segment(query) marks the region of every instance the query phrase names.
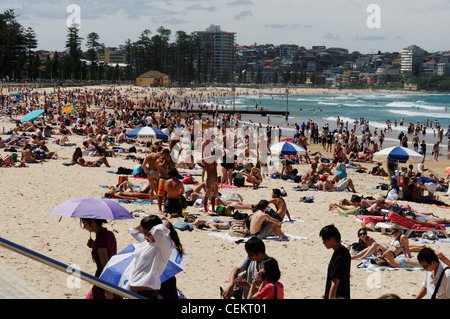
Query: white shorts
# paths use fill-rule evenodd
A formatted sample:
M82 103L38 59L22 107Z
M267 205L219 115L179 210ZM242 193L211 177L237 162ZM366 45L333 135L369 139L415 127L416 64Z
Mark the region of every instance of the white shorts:
M349 184L349 182L347 178L343 178L345 179L341 179L337 184L336 187L336 191L342 191L346 190Z
M434 194L436 192L437 188L437 184L432 182L428 182L430 183L424 183L425 186L430 193Z

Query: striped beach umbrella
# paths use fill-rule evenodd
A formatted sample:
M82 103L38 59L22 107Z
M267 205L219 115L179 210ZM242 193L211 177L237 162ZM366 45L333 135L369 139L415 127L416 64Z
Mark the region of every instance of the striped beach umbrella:
M166 141L169 140L169 135L155 128L147 126L143 126L145 127L140 127L136 128L125 134L125 138L130 139L152 139L154 138Z
M373 160L378 161L388 159L389 162L394 163L405 163L409 161L422 161L424 156L415 151L404 147L396 146L394 147L387 148L373 154Z
M286 142L280 142L270 145L270 147L269 147L272 154L279 155L307 155L307 151L296 143Z

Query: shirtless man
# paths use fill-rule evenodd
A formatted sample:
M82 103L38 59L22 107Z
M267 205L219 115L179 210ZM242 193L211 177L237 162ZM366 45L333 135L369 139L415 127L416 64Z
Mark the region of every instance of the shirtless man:
M284 200L281 196L281 192L280 189L273 189L272 192L272 198L273 199L269 200L269 204L274 204L277 210L278 211L276 211L280 218L280 223L284 218L286 214L290 221L292 221L291 217L287 208L286 202Z
M150 186L149 198L151 203L152 203L154 194L158 193L157 192L157 180L159 175L158 172L156 165L157 159L161 156L161 152L155 152L157 153L152 153L145 157L145 158L142 164L142 167L147 176Z
M162 205L166 197L166 193L164 185L169 178L168 172L170 168L174 168L174 165L170 157L170 151L167 149L163 149L160 156L156 161L156 167L158 174L158 187L157 191L158 201L159 212L162 213Z
M272 217L265 213L268 207L269 203L265 200L261 200L255 207L254 212L249 218L250 223L249 230L249 235L259 237L257 238L263 239L275 233L281 239L287 239L288 237L281 231L281 227L282 223L278 220Z
M185 193L184 184L176 178L180 175L175 168L169 168L168 175L170 179L165 182L164 186L166 193L166 200L165 204L164 213L170 215L170 217L182 217L182 208L180 195Z
M218 179L217 168L218 164L215 157L215 151L213 148L211 151L211 156L202 159L200 166L201 166L203 170L202 175L206 174L205 191L206 192L203 201L205 212L209 211L208 210L208 199L210 199L211 204L212 208L212 212L215 212L215 202L218 195L218 185L219 181Z

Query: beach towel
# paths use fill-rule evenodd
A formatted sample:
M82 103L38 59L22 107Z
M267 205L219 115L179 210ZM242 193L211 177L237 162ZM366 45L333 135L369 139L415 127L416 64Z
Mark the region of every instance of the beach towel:
M356 268L361 269L369 271L395 271L400 270L413 271L417 270L421 271L424 269L420 266L416 267L397 267L383 266L379 266L378 264L371 262L377 258L374 256L370 256L363 260Z
M220 233L214 232L210 232L212 233L208 233L209 235L221 238L230 241L237 242L237 241L241 242L245 242L250 238L252 238L250 236L244 237L235 237L231 236L227 233L224 232ZM264 241L281 241L302 240L306 240L310 238L303 236L299 236L288 234L284 234L289 238L287 239L281 239L277 236L269 236L266 238L262 240Z
M404 227L409 229L421 231L428 230L444 230L445 232L445 226L443 225L438 225L438 227L430 227L415 223L412 221L392 211L390 211L387 216L386 219L390 221L394 222Z
M120 203L129 204L151 204L150 200L138 200L122 199L118 199L119 204ZM153 200L153 204L157 204L157 200Z

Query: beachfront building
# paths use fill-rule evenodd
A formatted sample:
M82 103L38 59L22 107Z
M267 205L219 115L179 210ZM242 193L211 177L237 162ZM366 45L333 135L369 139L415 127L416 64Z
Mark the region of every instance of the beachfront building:
M423 77L421 78L436 76L437 74L437 63L433 60L426 62L421 64L419 68L419 77Z
M437 71L436 69L437 76L450 76L450 63L438 63L437 66Z
M236 33L223 31L221 30L220 26L212 25L204 31L198 31L194 32L199 39L201 51L200 58L200 62L199 71L210 78L223 79L227 81L231 81L233 76L236 57L235 56L235 37Z
M168 75L155 70L151 70L147 72L143 74L142 74L136 78L136 85L141 87L162 86L166 87L170 85L170 80Z
M425 53L425 51L419 47L415 45L411 45L401 51L401 73L406 77L410 77L418 75L419 70L420 66L423 62Z
M126 65L128 61L127 60L127 55L125 50L124 49L120 49L113 47L105 47L103 53L99 55L98 60L106 63L107 64L114 65L118 64L119 65Z

